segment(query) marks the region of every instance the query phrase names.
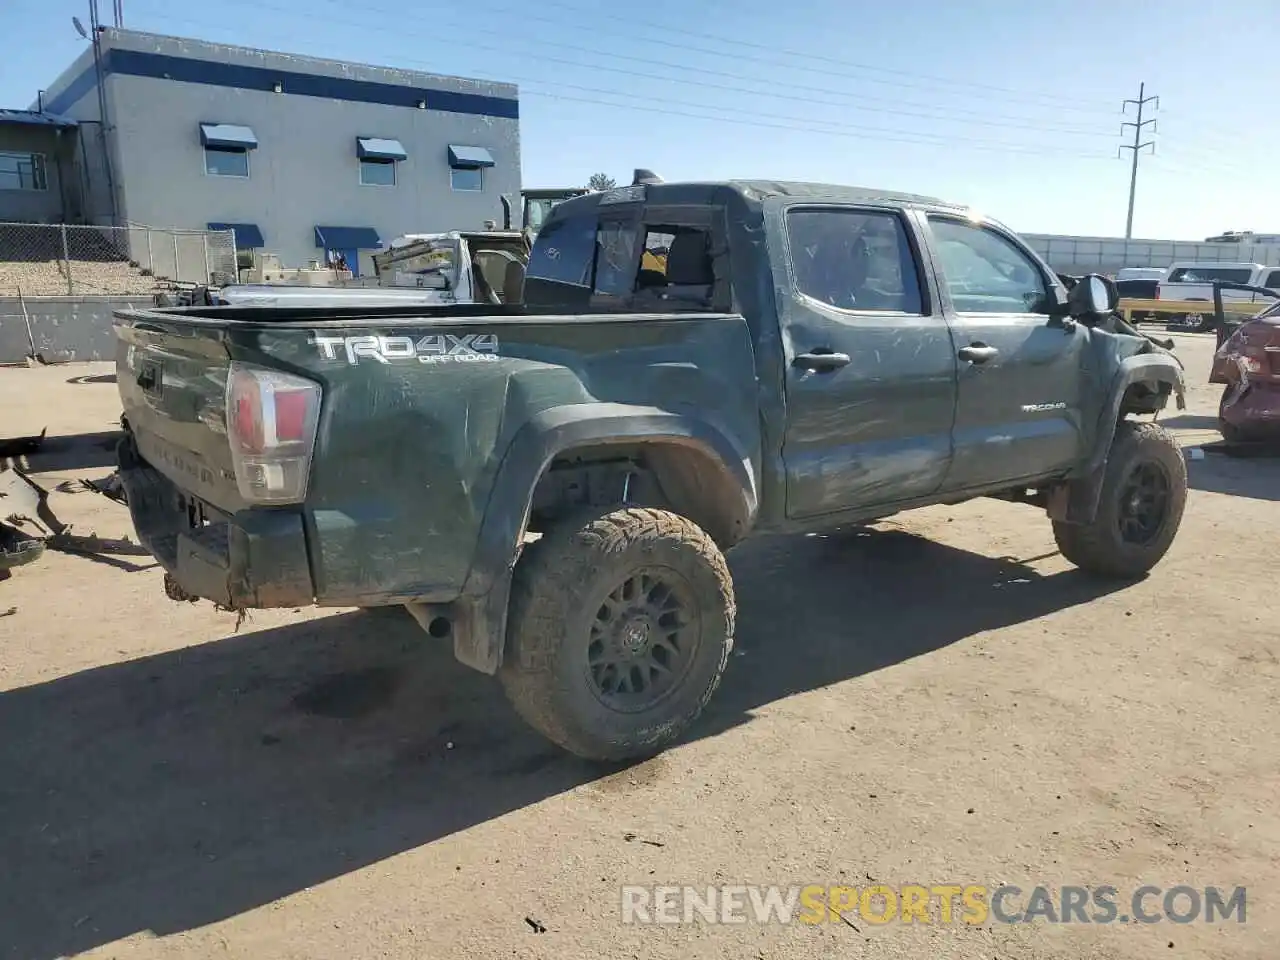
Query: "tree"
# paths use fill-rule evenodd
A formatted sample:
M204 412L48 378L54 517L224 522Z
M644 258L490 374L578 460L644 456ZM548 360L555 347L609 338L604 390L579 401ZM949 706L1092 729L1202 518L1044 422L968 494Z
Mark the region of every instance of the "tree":
M616 187L616 182L613 178L602 172L593 173L588 182L588 189L598 192L606 191Z

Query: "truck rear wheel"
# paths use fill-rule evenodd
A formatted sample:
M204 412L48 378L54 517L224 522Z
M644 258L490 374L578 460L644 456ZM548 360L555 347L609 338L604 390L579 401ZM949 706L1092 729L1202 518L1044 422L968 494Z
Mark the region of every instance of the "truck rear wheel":
M498 675L514 708L531 726L570 752L590 760L623 760L653 755L674 741L697 717L718 686L732 646L736 610L731 578L723 555L707 534L688 519L666 511L644 508L621 508L561 525L525 549L514 574L505 655Z
M1124 421L1118 424L1103 481L1097 516L1091 524L1083 525L1055 521L1053 526L1056 542L1064 558L1087 572L1109 577L1136 578L1148 572L1166 554L1179 528L1187 497L1187 475L1184 457L1172 434L1155 423Z

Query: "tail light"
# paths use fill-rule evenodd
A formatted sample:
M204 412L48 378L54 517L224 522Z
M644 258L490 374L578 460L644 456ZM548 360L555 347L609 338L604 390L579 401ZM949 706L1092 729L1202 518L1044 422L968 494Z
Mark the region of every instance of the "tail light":
M305 499L316 435L322 391L318 383L295 375L233 362L228 380L226 400L227 422L234 470L240 495L251 503L293 503Z
M1215 366L1235 365L1241 379L1249 377L1257 378L1280 379L1280 343L1269 342L1280 339L1275 333L1255 323L1250 323L1239 328L1227 339L1215 354Z

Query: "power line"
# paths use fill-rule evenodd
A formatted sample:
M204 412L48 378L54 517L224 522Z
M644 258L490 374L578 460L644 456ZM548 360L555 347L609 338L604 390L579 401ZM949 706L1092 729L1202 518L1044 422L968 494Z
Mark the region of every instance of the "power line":
M865 112L894 114L932 120L964 122L972 125L1044 130L1050 132L1088 134L1093 128L1058 124L1036 124L1032 118L1007 114L991 114L962 109L947 109L947 114L924 113L908 108L938 109L936 104L867 95L843 89L795 83L785 84L793 93L779 93L775 83L764 91L700 80L696 83L702 87L777 99L811 102L816 98L798 96L796 91L847 101L853 109ZM594 49L577 44L540 39L536 41L540 52L530 55L525 44L514 55L506 33L494 35L508 45L488 44L472 39L477 33L472 22L433 15L433 22L456 25L467 32L463 44L468 48L547 63L564 65L634 77L672 82L690 82L669 75L657 76L652 72L598 64L548 55L540 50L545 47L563 48L581 54L638 63L668 71L678 71L760 85L768 83L758 76ZM418 35L438 40L438 34L402 26L387 27L363 21L326 17L326 22L397 35ZM285 14L294 14L293 8L255 2L242 4L245 9L268 10ZM366 5L362 8L371 13L400 14L390 8ZM157 12L153 15L180 22L204 23ZM338 0L319 0L343 8ZM234 2L223 2L222 7L236 7ZM508 78L518 80L516 75L503 71ZM547 21L558 26L570 26L557 21ZM888 104L878 108L870 103Z
M1143 129L1149 125L1156 126L1156 119L1143 119L1143 114L1146 104L1155 103L1158 109L1158 96L1145 97L1145 83L1140 83L1138 99L1126 99L1123 103L1122 110L1127 114L1128 105L1133 104L1137 107L1136 121L1126 121L1121 124L1122 136L1125 127L1133 127L1133 143L1129 145L1121 145L1116 153L1129 149L1132 153L1132 162L1125 239L1132 238L1132 230L1139 156L1142 149L1150 146L1154 155L1155 140L1142 142Z
M895 107L872 107L856 102L866 98L835 89L789 84L787 89L804 90L853 100L849 108L859 111L897 115L944 122L961 122L976 126L990 126L1029 129L1026 118L1018 118L1008 123L992 120L970 120L965 118L915 112ZM568 65L668 83L679 82L668 76L661 76L648 72L596 65L554 56L517 54L542 62ZM921 131L839 124L845 128L870 133L945 137L946 141L1001 143L1012 148L1023 145L997 141L982 141L978 138ZM763 96L806 103L813 102L811 98L774 91L762 91L726 84L698 81L700 87L759 97ZM637 97L633 91L617 91L525 77L503 71L509 80L614 96ZM399 36L419 34L430 37L436 35L401 27L391 28L360 21L326 18L327 22L348 25L358 29L391 33ZM758 78L722 71L715 71L641 58L628 58L672 69L679 69L759 83ZM151 14L158 19L226 29L227 25L171 16L166 14ZM1081 127L1039 126L1032 124L1030 128L1056 133L1087 134L1089 130ZM808 123L824 123L809 118L752 111L758 116ZM464 42L466 47L508 54L506 49L468 39ZM245 8L291 13L291 9L267 3L254 2ZM712 105L691 103L663 97L663 102L681 104L707 110L721 109ZM400 61L431 66L427 61L401 56ZM224 0L223 6L236 6L232 0ZM582 49L570 44L563 44L574 49ZM379 8L367 7L374 12Z
M557 27L600 33L597 20L621 22L629 28L624 34L631 40L716 56L752 61L848 79L849 74L813 67L812 62L830 63L847 69L910 78L909 81L884 81L871 78L858 78L866 82L913 88L930 89L940 84L950 89L960 87L1005 94L1004 100L1027 103L1042 108L1048 105L1085 112L1112 113L1097 106L1069 106L1084 102L1048 94L1025 95L1017 89L891 68L737 39L718 34L705 34L642 22L634 18L605 13L552 0L542 0L540 7L555 7L589 18L590 24L558 20L529 13L526 8L497 5L487 1L484 9L515 14L531 21L547 23ZM736 47L767 52L773 56L749 56L671 41L635 36L636 28L708 40ZM808 64L802 67L779 62L777 55L803 59ZM388 8L382 8L382 12L393 13Z
M755 128L788 130L834 136L866 139L866 130L857 128L825 129L793 123L770 122L721 114L694 113L670 109L670 104L685 105L680 101L665 101L669 106L657 107L640 103L618 103L597 99L527 90L522 90L522 95L554 100L603 105L619 109L640 111L710 121L742 125ZM1066 159L1107 159L1105 154L1066 153L1056 150L1031 148L1002 142L974 140L969 138L940 137L933 139L910 139L895 135L875 135L876 142L892 142L917 145L945 147L959 139L974 149L1033 156L1049 156Z
M1026 144L956 135L824 121L791 115L751 111L749 118L738 111L739 117L722 113L691 112L672 109L681 106L703 111L722 110L718 106L669 98L662 98L662 106L653 106L653 99L644 99L630 91L621 91L528 78L527 83L557 89L566 89L620 98L622 102L522 88L521 96L569 102L594 104L613 108L747 126L756 128L787 130L926 146L946 146L961 143L980 149L1023 155L1060 157L1074 159L1103 159L1105 154L1067 153L1057 149L1030 146ZM152 15L158 21L184 23L232 32L226 24L176 17ZM428 61L407 57L399 57L402 63L430 65ZM647 79L665 79L643 74ZM254 5L270 9L265 3Z

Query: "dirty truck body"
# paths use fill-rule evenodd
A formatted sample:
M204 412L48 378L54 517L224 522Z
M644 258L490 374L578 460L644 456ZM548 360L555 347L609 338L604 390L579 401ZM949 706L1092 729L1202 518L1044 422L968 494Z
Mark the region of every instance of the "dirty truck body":
M171 591L235 608L405 605L431 635L451 642L458 660L499 677L521 715L553 740L584 757L613 758L652 753L679 735L714 691L733 641L734 600L722 552L754 533L829 528L929 504L996 495L1045 507L1067 558L1098 573L1138 576L1164 555L1180 519L1186 484L1182 460L1162 430L1125 417L1155 411L1183 390L1178 362L1143 338L1108 331L1105 305L1084 306L1022 242L999 225L930 199L831 186L758 183L640 185L565 201L549 214L531 254L522 305L303 309L216 307L119 312L118 381L129 429L119 455L137 533L170 574ZM1124 512L1144 499L1158 501L1145 518Z

